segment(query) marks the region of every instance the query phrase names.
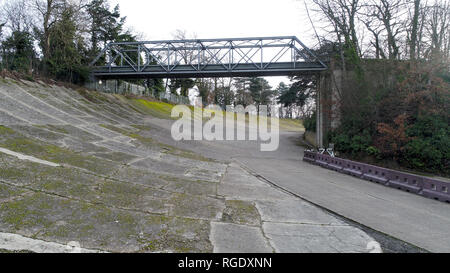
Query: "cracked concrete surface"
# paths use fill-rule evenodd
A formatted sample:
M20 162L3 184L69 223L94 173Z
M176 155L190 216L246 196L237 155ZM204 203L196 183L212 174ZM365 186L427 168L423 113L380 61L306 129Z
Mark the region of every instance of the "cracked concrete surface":
M130 252L368 252L367 244L374 240L360 229L345 223L328 213L257 178L228 157L215 156L214 147L207 143L175 143L170 137L170 120L158 119L136 109L131 102L123 97L72 89L40 83L7 79L0 83L0 209L0 248L12 251L63 252L69 243L77 242L84 251ZM39 160L25 161L11 153L2 153L4 149ZM191 151L201 150L198 145L209 151L199 154ZM253 143L245 143L243 148L253 147ZM44 164L51 161L60 166Z
M78 242L69 242L68 244L64 245L56 243L33 239L22 236L16 234L4 233L0 233L0 249L7 250L12 252L17 251L22 251L25 249L30 252L41 253L98 253L102 251L86 249L80 247Z

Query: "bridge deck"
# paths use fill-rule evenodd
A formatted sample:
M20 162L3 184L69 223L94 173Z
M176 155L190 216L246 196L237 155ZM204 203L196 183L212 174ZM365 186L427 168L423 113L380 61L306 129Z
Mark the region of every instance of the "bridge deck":
M128 66L96 67L93 71L93 75L98 78L104 79L119 78L194 78L221 77L247 77L270 76L293 76L301 74L307 74L325 70L325 68L319 64L311 62L298 62L294 64L292 63L275 63L271 64L263 63L263 66L268 66L264 69L258 68L251 64L239 64L232 70L226 69L221 65L207 65L201 70L194 69L191 65L180 65L176 67L171 71L167 71L158 65L149 65L140 71L136 71Z

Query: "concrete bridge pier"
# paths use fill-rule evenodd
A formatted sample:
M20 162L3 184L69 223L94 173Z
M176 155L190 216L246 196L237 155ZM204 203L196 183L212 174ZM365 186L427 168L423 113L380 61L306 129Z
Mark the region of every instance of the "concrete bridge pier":
M319 148L328 148L330 143L328 143L328 135L331 130L336 128L340 125L339 110L340 98L339 94L342 89L342 71L334 69L332 64L328 70L320 72L319 76L317 89L316 108L316 146Z

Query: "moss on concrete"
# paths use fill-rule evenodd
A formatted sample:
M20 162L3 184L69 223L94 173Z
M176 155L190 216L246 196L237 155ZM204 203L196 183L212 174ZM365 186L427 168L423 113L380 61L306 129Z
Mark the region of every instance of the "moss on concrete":
M3 184L2 185L0 181L0 202L3 200L7 200L9 199L18 197L27 192L27 191L21 188Z
M11 129L7 127L0 125L0 135L9 135L14 134L14 130Z
M0 204L0 225L2 230L7 230L8 232L12 232L20 230L29 230L35 231L47 227L51 224L51 220L46 217L47 213L51 206L47 201L48 199L46 195L39 193L34 193L36 194Z
M212 252L213 248L209 240L210 225L208 221L192 219L186 219L175 217L159 217L151 216L145 218L144 224L151 229L158 231L153 233L143 233L139 238L139 243L141 244L141 248L139 252L164 252L187 253L199 253Z
M130 126L140 130L143 131L151 131L155 129L152 126L139 124L134 124L130 125Z
M249 225L259 226L261 221L260 216L256 208L253 203L239 200L226 200L226 207L223 213L222 221L227 222L238 224Z
M66 148L63 148L34 139L31 139L17 133L7 135L9 136L5 138L0 138L0 146L13 151L33 156L37 158L60 164L65 164L82 168L98 174L106 175L112 172L118 165L114 162L103 160L103 161L93 156L83 155L72 151Z
M174 216L202 219L217 219L224 207L224 202L221 200L213 198L199 196L195 196L183 194L174 194L172 198L168 202L174 206L172 212Z
M208 182L198 181L193 181L186 179L176 177L166 176L159 176L160 178L170 182L163 188L172 192L185 193L193 195L211 196L215 196L217 193L217 184Z
M149 137L145 137L140 134L142 130L135 132L131 132L127 130L113 125L105 124L100 125L105 128L116 132L137 140L141 144L150 148L158 147L162 153L195 160L207 162L214 162L214 160L209 158L204 157L191 151L179 148L163 143L157 141Z
M137 157L125 153L92 149L92 142L104 140L73 125L35 125L22 126L17 125L10 127L0 126L0 147L63 165L56 168L0 154L0 231L20 234L28 237L65 244L70 241L79 241L84 248L101 249L114 252L209 252L213 250L209 237L211 219L218 220L225 206L224 200L215 198L217 183L170 177L161 177L158 169L153 173L123 165ZM80 91L81 97L66 89L54 86L44 89L34 85L30 92L52 105L81 119L95 123L97 119L108 123L107 113L125 114L132 109L140 110L132 113L133 118L127 120L138 122L143 119L138 113L152 114L159 117L169 118L173 105L142 100L121 100L109 95L84 90ZM157 156L159 151L164 154L160 161L162 167L181 166L180 177L187 168L199 164L196 160L208 162L212 160L191 152L159 142L151 138L152 126L140 124L104 125L103 127L133 139L133 143L138 148L153 151ZM116 111L104 103L131 104ZM95 119L75 110L75 108L93 115ZM77 103L69 98L75 95ZM69 92L63 96L57 92ZM60 100L53 100L54 95Z

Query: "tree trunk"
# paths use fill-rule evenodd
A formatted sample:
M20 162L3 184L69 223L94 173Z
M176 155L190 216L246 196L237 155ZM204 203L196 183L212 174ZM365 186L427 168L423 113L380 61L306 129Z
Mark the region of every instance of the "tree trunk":
M414 3L414 13L412 21L412 28L410 46L410 59L415 61L416 57L416 52L418 28L419 17L420 7L420 0L415 0Z

